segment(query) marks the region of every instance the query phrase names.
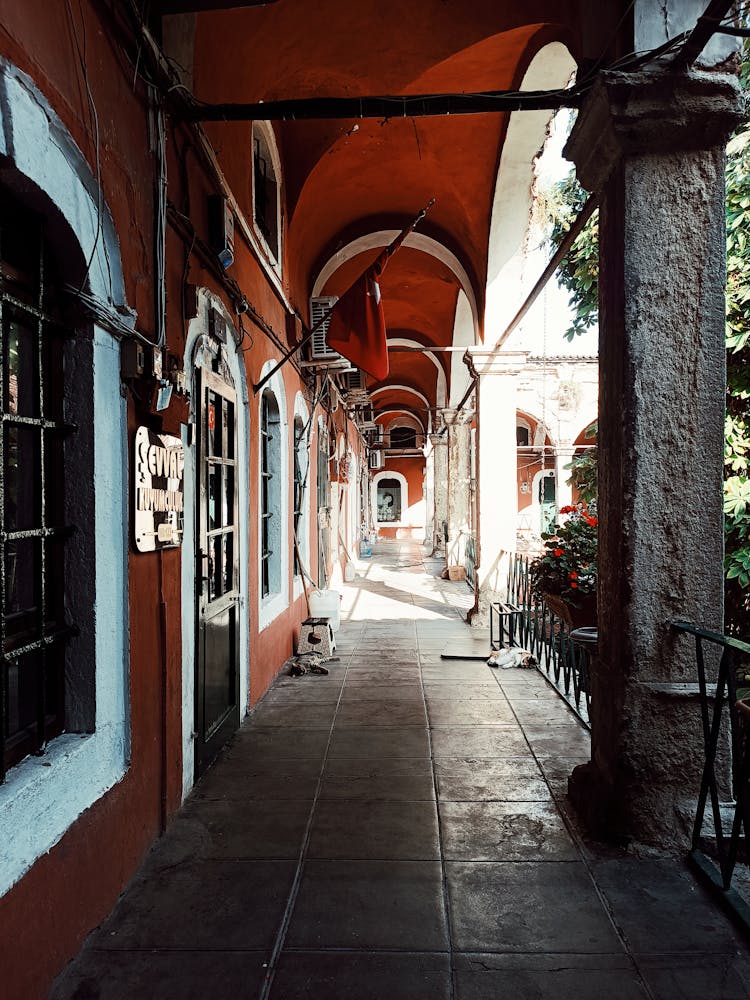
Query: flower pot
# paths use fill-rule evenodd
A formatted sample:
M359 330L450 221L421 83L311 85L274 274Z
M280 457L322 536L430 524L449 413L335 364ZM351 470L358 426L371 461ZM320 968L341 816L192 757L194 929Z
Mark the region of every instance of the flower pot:
M572 629L588 626L595 626L597 622L597 600L595 592L583 597L581 606L577 607L570 604L559 595L547 594L542 595L546 605L552 613Z
M460 581L466 579L466 570L465 566L452 565L448 567L448 576L451 581Z

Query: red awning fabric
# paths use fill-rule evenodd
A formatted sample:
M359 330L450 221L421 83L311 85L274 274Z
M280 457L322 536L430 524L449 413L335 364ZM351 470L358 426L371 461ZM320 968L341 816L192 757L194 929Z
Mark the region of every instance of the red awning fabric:
M389 368L385 320L380 292L379 281L390 254L386 250L377 259L354 283L334 305L326 338L328 345L376 380L387 378Z

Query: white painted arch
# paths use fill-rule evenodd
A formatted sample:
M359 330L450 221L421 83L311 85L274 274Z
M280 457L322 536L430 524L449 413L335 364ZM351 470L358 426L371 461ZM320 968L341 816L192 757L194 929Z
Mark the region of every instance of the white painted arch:
M420 251L440 261L453 272L470 305L475 333L478 337L479 325L479 317L476 297L468 274L456 255L443 244L433 238L420 233L411 233L406 238L403 245ZM352 241L332 255L321 270L313 285L312 297L319 296L329 278L347 261L369 250L388 247L399 234L399 230L382 230L367 234Z
M420 391L406 385L393 383L385 386L378 387L369 394L372 397L382 393L396 390L409 393L420 399L428 410L430 409L430 404L426 396Z
M430 359L437 369L436 396L436 403L437 407L441 408L445 406L447 401L447 381L444 368L436 356L434 352L427 350L423 344L418 341L409 338L395 337L386 339L388 346L411 347L421 348L424 356Z

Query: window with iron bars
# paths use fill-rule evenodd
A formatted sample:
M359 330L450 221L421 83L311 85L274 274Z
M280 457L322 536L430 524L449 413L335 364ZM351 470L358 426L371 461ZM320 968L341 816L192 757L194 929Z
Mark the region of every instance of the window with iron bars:
M0 437L0 543L3 549L0 564L0 777L27 755L42 752L47 742L66 728L66 644L75 631L66 621L65 596L67 550L72 528L65 523L65 442L75 429L65 422L65 342L72 332L63 326L59 284L40 220L0 192L0 410L3 427Z
M280 582L275 555L274 544L279 542L278 534L281 529L280 524L274 524L274 519L278 522L278 509L280 505L280 418L278 405L274 393L267 389L263 394L261 401L261 501L260 508L261 530L261 596L266 597L280 589Z
M294 533L296 541L296 548L294 556L294 576L300 576L302 572L297 552L301 545L300 529L304 502L304 481L303 477L300 450L303 445L304 427L301 417L296 416L294 420L294 446L293 450L294 462L294 506L293 517Z

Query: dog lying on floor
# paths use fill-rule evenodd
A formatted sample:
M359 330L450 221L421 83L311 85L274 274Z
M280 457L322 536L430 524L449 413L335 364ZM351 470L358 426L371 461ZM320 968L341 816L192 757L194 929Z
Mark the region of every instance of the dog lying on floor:
M537 666L537 661L529 651L521 648L512 647L514 648L502 649L492 653L487 662L489 666L496 668L509 669L517 667L526 668L531 668Z

